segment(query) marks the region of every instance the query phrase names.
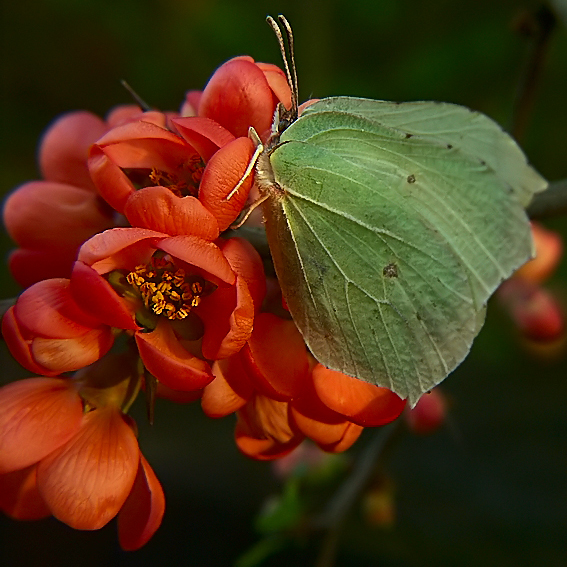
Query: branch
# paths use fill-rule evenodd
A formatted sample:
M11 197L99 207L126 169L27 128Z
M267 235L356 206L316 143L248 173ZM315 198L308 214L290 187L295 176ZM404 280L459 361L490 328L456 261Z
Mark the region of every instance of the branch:
M334 564L340 532L347 515L368 483L375 469L376 462L383 452L384 447L398 426L399 419L377 429L371 441L359 456L351 474L328 504L325 511L315 523L320 527L325 527L327 531L317 560L316 567L330 567Z
M546 58L549 48L550 39L556 23L554 14L547 6L542 5L531 13L524 13L517 23L518 31L531 40L530 51L524 70L523 75L518 85L514 107L511 132L516 140L521 140L524 136L530 116L534 105L538 87L540 83Z
M536 194L527 209L527 213L530 219L541 219L563 215L567 215L567 179L561 180L550 183L548 189L540 193Z

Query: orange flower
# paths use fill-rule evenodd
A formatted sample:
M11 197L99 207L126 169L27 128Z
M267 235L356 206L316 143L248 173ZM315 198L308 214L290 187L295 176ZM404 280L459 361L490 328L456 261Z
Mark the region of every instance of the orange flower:
M388 389L374 386L328 369L317 363L311 370L305 345L294 323L269 313L262 313L256 317L252 334L246 345L237 355L215 363L213 367L215 379L204 388L201 404L205 413L211 417L221 417L237 411L238 419L236 437L239 448L247 455L259 459L274 459L288 453L305 437L309 437L324 450L334 452L344 451L354 443L365 426L383 425L397 418L405 406L405 402Z
M51 514L73 528L91 530L101 528L119 513L119 536L124 549L135 549L143 545L160 525L164 510L163 491L153 472L141 454L131 424L118 405L111 403L84 410L84 403L79 393L82 382L70 379L51 378L32 378L10 384L0 389L0 405L4 409L0 419L0 507L11 516L21 519L31 519Z
M441 390L437 387L421 397L415 406L411 408L408 406L404 412L404 417L409 429L414 433L420 435L426 435L437 431L441 425L445 422L447 411L447 402Z
M69 279L55 278L36 283L22 293L14 306L7 311L2 320L2 335L14 358L27 369L37 374L54 375L77 369L95 362L109 350L114 340L112 330L98 319L87 314L79 307L70 295Z
M237 238L219 241L218 245L196 236L171 236L145 229L127 228L110 230L94 237L82 247L71 278L71 291L80 308L111 327L126 330L134 334L140 355L146 367L159 381L176 390L191 390L201 388L213 378L207 361L227 357L241 349L250 335L255 314L266 290L260 257L248 242Z
M543 283L552 276L561 259L563 250L563 244L561 236L556 232L548 230L538 223L532 223L532 232L537 256L518 269L512 277L501 285L497 292L500 300L510 315L520 333L530 342L543 343L555 343L559 344L564 336L565 324L564 308L553 292L543 287Z
M95 115L85 111L66 113L56 120L45 133L40 143L39 156L41 172L44 179L23 184L11 193L4 206L4 222L8 232L19 248L10 254L9 267L16 280L25 287L43 279L54 277L68 277L79 246L92 235L113 226L112 212L97 195L89 175L86 162L89 146L108 130L108 124Z
M209 118L191 117L168 120L165 115L154 112L143 115L139 120L122 125L108 132L91 147L89 162L90 174L101 195L115 209L124 214L132 226L152 229L172 235L193 234L200 224L209 225L217 219L216 233L207 237L212 241L235 220L246 201L253 179L247 180L230 200L225 199L241 178L254 151L253 143L247 138L236 139L230 132Z

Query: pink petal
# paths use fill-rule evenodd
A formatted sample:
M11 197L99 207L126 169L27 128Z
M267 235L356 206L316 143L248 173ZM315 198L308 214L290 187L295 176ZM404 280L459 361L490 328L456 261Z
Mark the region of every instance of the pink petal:
M83 413L82 401L77 392L76 385L72 380L56 378L30 378L11 383L0 389L0 446L0 474L24 468L40 460L67 442L78 431Z
M110 407L96 409L85 415L80 430L68 443L41 461L38 468L38 484L40 492L55 517L76 529L92 530L101 528L115 516L123 505L131 490L137 473L140 455L136 437L118 409Z
M97 141L96 145L118 168L155 168L163 170L174 170L185 163L187 159L195 154L194 149L190 146L179 136L163 127L142 119L135 122L130 122L112 129L104 136Z
M154 472L144 457L140 454L140 463L134 484L131 491L118 516L118 534L121 547L126 551L132 551L140 548L148 542L160 525L165 511L165 497L161 485Z

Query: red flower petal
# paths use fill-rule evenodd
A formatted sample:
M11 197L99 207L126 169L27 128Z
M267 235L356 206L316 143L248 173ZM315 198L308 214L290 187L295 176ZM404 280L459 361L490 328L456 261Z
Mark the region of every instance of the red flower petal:
M108 129L104 121L97 116L87 111L78 111L65 114L55 121L46 132L41 142L39 159L42 175L45 179L78 186L95 190L87 168L87 159L90 146L100 138Z
M69 278L71 273L72 268L78 253L78 249L63 249L51 248L48 250L32 250L19 248L11 252L8 261L10 271L17 282L23 287L28 287L42 280L54 278Z
M114 337L109 326L101 329L94 329L78 337L66 339L35 338L31 345L31 353L36 362L49 370L58 374L79 369L93 363L106 354L113 344Z
M221 249L235 274L246 282L249 291L254 303L255 312L259 312L266 293L266 279L261 258L255 248L248 240L238 237L234 237L224 241L220 245Z
M213 155L220 148L234 140L235 138L229 131L213 120L208 117L190 117L173 119L172 122L179 133L199 154L206 163Z
M163 127L142 119L135 122L130 122L112 129L104 136L97 141L96 146L101 149L118 168L155 168L163 170L177 170L187 159L195 154L194 149L190 146L179 136Z
M194 236L188 235L163 238L159 243L159 248L177 258L193 266L197 267L230 285L234 284L236 277L223 253L217 245Z
M235 437L238 448L248 456L260 460L271 460L281 457L290 452L301 443L304 438L303 434L293 428L289 421L288 414L288 403L280 402L261 395L255 395L243 408L238 411L238 420L235 430Z
M104 274L118 268L133 269L137 264L148 262L157 247L156 243L162 238L168 235L144 228L114 228L94 236L86 242L79 251L78 260L94 268L100 274Z
M180 116L185 117L189 117L196 116L198 107L202 92L197 90L191 90L186 93L186 96L180 110Z
M21 247L48 249L54 247L75 250L86 240L96 233L111 227L114 223L108 214L102 210L100 198L94 191L70 185L47 181L34 181L22 185L9 195L4 206L4 220L8 233Z
M325 405L337 412L348 417L353 422L365 427L380 426L396 419L404 408L406 402L387 388L382 388L329 369L318 363L313 370L313 381L317 394Z
M314 392L313 386L311 384L310 393L312 389L314 394L304 395L290 403L290 416L294 424L301 432L314 441L323 449L329 452L340 452L349 448L358 438L364 428L351 422L344 417L325 406Z
M260 313L255 319L251 338L241 352L244 365L256 388L262 393L275 399L283 401L292 399L298 396L309 378L309 365L305 343L294 323L289 320L284 320L270 313Z
M32 352L32 341L26 338L26 330L21 329L14 314L14 307L10 307L2 318L2 335L12 355L18 363L31 372L47 376L59 374L58 370L53 371L38 364L34 358Z
M40 460L67 442L78 431L83 413L82 401L77 392L76 386L72 380L56 378L30 378L11 383L0 389L0 453L0 474L24 468Z
M554 296L547 290L521 277L513 277L502 284L498 291L499 298L503 301L519 331L526 337L535 341L550 342L556 340L564 333L565 325L565 318L562 307Z
M447 405L444 396L439 388L434 389L422 396L413 408L407 407L404 416L410 430L414 433L421 435L426 435L435 432L442 425L445 420L447 409Z
M213 381L204 388L201 400L202 408L206 415L213 418L219 418L228 415L241 408L253 396L253 387L246 374L243 367L239 356L234 356L223 360L217 361L213 364L212 371L215 377Z
M129 311L124 301L119 297L110 284L93 269L82 262L76 262L73 271L70 283L71 293L78 304L86 311L97 317L103 323L115 328L135 330L139 328L134 319L133 313Z
M250 58L235 58L223 64L216 70L203 91L199 106L199 115L211 118L223 126L237 137L247 136L249 127L253 126L261 137L270 128L273 116L274 108L273 95L264 74Z
M554 272L562 258L563 250L563 240L560 234L554 231L548 230L538 223L532 222L532 231L536 252L536 256L521 267L515 272L514 277L520 277L535 283L541 283L548 279Z
M88 161L88 166L90 175L96 186L100 194L111 207L121 213L129 196L135 192L135 187L119 167L118 168L99 146L93 145L90 151Z
M176 196L168 188L157 186L140 189L132 194L127 201L124 208L124 213L130 223L134 226L147 228L172 235L179 235L188 234L208 240L215 240L219 235L219 230L215 217L203 205L199 200L191 196L181 197Z
M92 530L101 528L115 516L123 505L131 490L137 473L140 455L136 437L118 409L111 407L94 409L84 416L82 427L71 441L42 460L38 468L38 484L40 492L55 517L76 529Z
M155 329L149 333L136 332L136 341L141 358L148 371L167 386L176 390L194 390L202 388L210 382L213 378L209 365L204 361L199 359L187 351L179 342L167 320L162 318Z
M160 525L165 511L165 497L161 485L154 472L144 457L140 454L140 462L137 474L131 491L118 516L118 534L121 547L126 551L132 551L140 548L148 542Z
M12 518L19 520L34 520L44 518L50 516L51 512L43 500L37 488L37 469L36 464L32 466L9 473L0 475L0 509Z
M291 109L291 93L285 73L278 66L268 63L256 62L256 64L262 71L269 85L275 96L285 107L287 109Z
M14 312L20 327L24 327L30 334L50 338L64 339L76 337L82 335L95 328L100 326L100 321L82 311L71 295L69 287L70 283L68 279L58 278L38 282L23 292L17 300Z
M105 118L107 124L109 128L113 128L134 120L141 119L144 113L138 105L120 105L111 109L107 114Z
M252 331L253 317L253 309L244 309L236 320L235 315L237 300L237 290L235 286L218 288L210 295L203 298L197 312L205 327L202 344L202 350L204 357L210 360L217 360L234 354L242 348L248 339ZM241 291L240 296L247 295L247 303L250 307L252 303L249 293L245 289ZM243 286L237 282L237 286Z
M233 196L229 200L225 199L235 188L246 170L255 150L253 142L249 138L240 137L219 149L211 158L204 171L199 190L199 199L213 214L217 220L221 232L227 229L240 213L246 202L254 177L251 173Z

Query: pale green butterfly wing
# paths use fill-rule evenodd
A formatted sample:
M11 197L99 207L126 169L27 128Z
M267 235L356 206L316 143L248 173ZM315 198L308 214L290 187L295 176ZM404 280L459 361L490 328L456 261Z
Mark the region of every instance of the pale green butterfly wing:
M485 116L482 128L491 132L496 144L509 144L518 168L527 168L532 180L530 189L523 182L513 186L502 180L515 178L512 158L504 160L509 173L498 170L490 157L467 145L466 120L458 121L458 133L443 135L452 128L442 120L438 130L427 122L425 109L418 120L402 118L401 105L356 99L355 111L348 112L348 98L321 100L285 131L270 159L276 181L284 190L283 196L274 192L265 207L267 236L286 302L312 353L326 366L391 389L414 403L421 394L440 382L463 360L482 325L486 301L500 282L531 256L532 246L529 226L523 207L527 193L543 189L546 182L527 166L523 155L510 138ZM395 117L396 126L388 126L377 108L386 104L386 118ZM430 106L434 115L437 103L409 103Z
M492 120L482 113L455 104L440 102L413 102L399 103L350 97L332 97L321 100L305 109L304 115L325 111L344 112L357 115L387 127L396 129L407 134L424 136L428 139L455 146L472 157L485 162L503 183L513 189L518 200L526 208L535 192L543 189L548 184L528 163L522 151L515 141Z

